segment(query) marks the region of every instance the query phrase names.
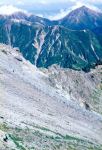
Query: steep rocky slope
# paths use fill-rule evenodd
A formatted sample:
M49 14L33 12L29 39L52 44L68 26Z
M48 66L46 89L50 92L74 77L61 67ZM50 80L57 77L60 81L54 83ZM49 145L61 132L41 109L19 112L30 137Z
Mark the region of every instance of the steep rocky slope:
M19 47L23 56L33 64L34 64L38 67L44 67L46 68L54 64L57 64L65 68L72 68L78 70L82 70L89 71L89 69L93 67L97 64L102 63L102 47L101 43L94 33L90 31L86 30L80 31L73 31L63 27L57 25L53 26L45 26L34 23L32 24L31 22L19 21L15 20L11 21L9 19L9 21L1 23L0 26L0 43L3 43L11 45L14 47Z
M79 89L79 85L76 85L83 83L81 87L84 94L86 94L85 98L89 97L88 96L85 91L84 87L89 86L88 82L84 82L87 78L90 83L90 86L93 91L101 81L101 75L98 76L100 78L97 78L97 72L93 71L89 74L85 74L84 72L78 73L80 72L69 70L62 70L57 67L56 69L52 68L48 70L38 69L23 58L17 49L13 49L9 46L4 45L0 45L0 150L19 150L17 149L25 150L42 150L56 150L73 150L71 149L80 150L91 150L89 149L97 150L101 150L102 140L102 115L92 110L97 110L92 108L90 110L85 107L80 106L81 98L79 102L79 98L81 97ZM95 108L95 107L90 98L90 103L85 99L87 103L91 105ZM93 72L95 73L95 79L92 77L90 77ZM71 87L69 92L69 86L71 86L71 79L73 88ZM68 76L68 82L65 81ZM100 72L101 72L101 68L98 68ZM76 79L81 83L77 83ZM89 90L88 94L92 93ZM75 90L77 86L78 90ZM100 105L101 108L101 102Z
M89 73L85 73L82 71L75 71L71 69L63 69L57 66L53 66L46 70L49 75L49 79L51 83L51 85L67 93L69 93L70 97L71 100L79 102L79 105L85 108L85 104L88 104L91 110L94 110L99 113L102 114L102 66L99 66L94 69L92 69Z

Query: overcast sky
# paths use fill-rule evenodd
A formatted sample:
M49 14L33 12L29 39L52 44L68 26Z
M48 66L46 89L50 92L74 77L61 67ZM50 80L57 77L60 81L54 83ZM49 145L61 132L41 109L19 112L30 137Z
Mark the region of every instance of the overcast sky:
M102 0L0 0L0 4L1 6L4 5L10 5L16 7L20 9L22 9L35 14L40 16L45 17L52 19L58 19L63 17L67 14L68 14L70 10L74 9L83 5L85 5L94 9L97 10L99 9L102 10ZM10 7L10 9L14 10L13 7ZM2 7L1 12L3 9ZM6 11L5 9L4 11Z

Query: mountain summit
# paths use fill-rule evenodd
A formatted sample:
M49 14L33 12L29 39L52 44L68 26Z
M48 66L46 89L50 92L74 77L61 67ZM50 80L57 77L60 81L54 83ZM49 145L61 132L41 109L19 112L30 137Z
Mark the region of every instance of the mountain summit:
M83 6L81 7L76 9L71 12L66 16L62 19L60 20L60 24L66 27L77 30L90 29L94 29L94 28L102 26L102 13L92 10L89 8L85 6Z

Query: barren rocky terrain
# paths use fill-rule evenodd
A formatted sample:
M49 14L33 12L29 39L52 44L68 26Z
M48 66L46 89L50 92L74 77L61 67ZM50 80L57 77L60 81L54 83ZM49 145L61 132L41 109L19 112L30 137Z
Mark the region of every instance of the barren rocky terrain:
M102 150L102 98L102 66L98 66L97 68L92 70L88 73L80 72L69 69L62 69L57 66L53 66L48 69L39 69L34 66L28 61L24 59L17 48L14 49L8 46L1 44L0 47L0 150L64 150Z

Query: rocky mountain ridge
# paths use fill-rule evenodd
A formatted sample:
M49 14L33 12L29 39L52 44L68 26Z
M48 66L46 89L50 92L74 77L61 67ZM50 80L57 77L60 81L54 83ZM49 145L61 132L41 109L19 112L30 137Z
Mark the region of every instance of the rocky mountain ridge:
M26 14L22 13L19 12L8 16L1 16L0 23L0 43L2 43L10 45L14 47L18 47L25 58L38 67L43 67L47 68L52 65L55 64L59 65L62 67L67 68L71 68L77 70L81 70L88 71L93 67L97 65L102 63L102 48L101 33L99 32L101 28L101 21L96 21L100 24L97 26L96 24L95 26L91 28L95 23L94 22L100 18L101 18L101 14L93 11L88 8L84 7L75 10L71 12L68 16L63 19L59 21L52 21L32 15L27 16ZM68 19L69 17L72 21L74 25L70 26L75 30L73 30L69 27L62 23L64 19L67 25L72 22ZM78 31L74 26L75 25L80 27L79 23L80 24L84 26L83 31L81 27ZM79 18L78 25L75 19L78 19L77 15L78 15L80 19ZM87 17L86 11L90 16L91 17ZM90 28L85 26L83 25L88 24ZM97 27L97 31L93 29ZM81 21L84 20L85 24ZM85 18L91 20L85 20ZM81 14L81 16L79 15L77 14Z

